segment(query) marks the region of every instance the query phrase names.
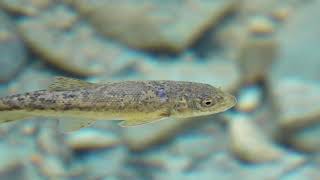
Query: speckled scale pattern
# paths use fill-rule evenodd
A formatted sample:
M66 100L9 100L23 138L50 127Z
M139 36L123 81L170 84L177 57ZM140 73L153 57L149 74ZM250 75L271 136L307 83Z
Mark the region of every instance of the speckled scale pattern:
M182 111L189 108L194 109L199 109L198 101L209 96L214 99L214 102L219 102L223 96L219 89L214 88L209 85L199 83L178 81L124 81L98 85L95 84L91 89L90 87L75 89L68 91L57 91L41 90L23 94L13 95L1 98L0 99L0 110L15 110L19 109L38 110L48 109L55 110L72 110L74 109L86 111L92 111L135 112L133 111L146 112L159 110L163 110L164 116L168 116L174 111Z

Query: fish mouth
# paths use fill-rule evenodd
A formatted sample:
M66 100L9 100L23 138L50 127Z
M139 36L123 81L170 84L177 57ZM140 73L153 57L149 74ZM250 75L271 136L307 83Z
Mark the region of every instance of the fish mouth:
M236 105L237 101L236 97L232 95L228 94L224 99L224 102L221 103L221 107L219 108L219 112L222 112L227 110L231 108Z

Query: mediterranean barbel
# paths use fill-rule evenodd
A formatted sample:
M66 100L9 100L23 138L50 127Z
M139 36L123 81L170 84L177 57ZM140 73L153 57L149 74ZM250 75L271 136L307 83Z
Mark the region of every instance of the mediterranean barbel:
M59 123L64 131L70 131L85 127L90 125L97 120L121 120L120 126L132 126L139 125L170 117L177 120L185 118L208 115L225 111L237 104L234 96L210 85L201 83L180 81L130 81L110 82L102 84L97 84L64 77L57 77L47 90L42 90L20 94L12 95L0 98L0 122L6 122L34 117L48 117L61 118Z

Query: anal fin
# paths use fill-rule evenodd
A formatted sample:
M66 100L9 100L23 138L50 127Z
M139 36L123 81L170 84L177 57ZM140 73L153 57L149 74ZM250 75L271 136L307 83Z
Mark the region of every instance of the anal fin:
M11 110L13 111L0 111L0 123L4 123L18 120L21 120L33 117L34 116L29 114L29 113L22 111L18 110L20 111Z
M95 120L84 119L80 118L64 118L59 120L59 124L58 125L59 131L64 132L69 132L79 130L79 129L91 126L95 121Z

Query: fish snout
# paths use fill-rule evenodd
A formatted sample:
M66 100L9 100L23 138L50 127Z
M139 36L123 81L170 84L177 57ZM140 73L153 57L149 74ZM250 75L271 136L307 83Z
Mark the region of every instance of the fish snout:
M230 94L228 94L224 97L224 101L221 103L220 112L221 112L225 111L231 108L236 105L237 101L236 97Z

